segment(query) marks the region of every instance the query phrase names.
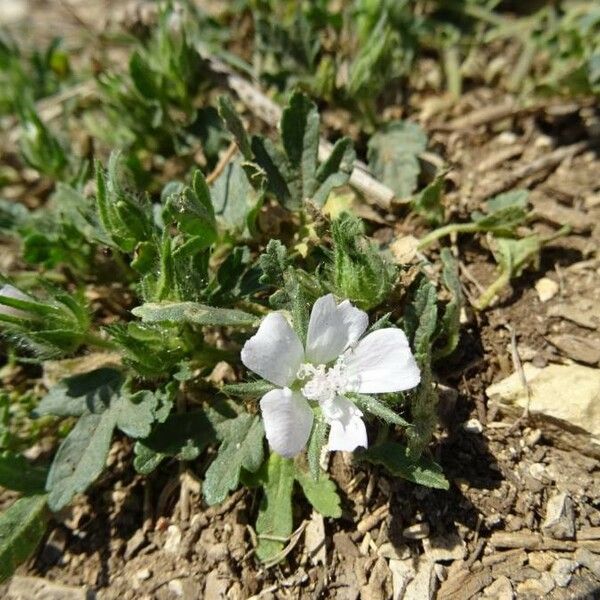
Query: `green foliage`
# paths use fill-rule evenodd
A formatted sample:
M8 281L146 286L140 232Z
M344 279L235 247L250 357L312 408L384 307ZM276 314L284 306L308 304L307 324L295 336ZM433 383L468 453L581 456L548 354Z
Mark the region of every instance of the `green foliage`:
M44 492L44 485L47 475L47 470L41 467L35 467L28 462L23 456L12 453L8 451L0 452L0 487L23 493L29 495Z
M438 226L442 224L444 220L444 208L442 202L442 196L444 184L444 175L439 175L429 184L414 197L411 204L411 208L417 213L423 216L431 226Z
M389 294L395 282L396 270L392 264L387 262L373 244L365 238L361 220L344 212L340 217L332 222L331 229L334 244L333 255L332 280L337 295L342 298L348 298L361 308L367 310L379 305Z
M262 421L256 416L244 412L232 419L228 419L216 425L217 438L221 442L217 456L211 464L206 473L203 489L204 496L208 504L215 504L223 501L229 492L236 488L239 482L242 468L253 473L259 469L263 461L263 443L264 431Z
M409 448L400 444L392 442L385 442L372 447L360 455L361 459L384 466L387 470L395 476L401 477L417 484L432 488L449 490L449 483L443 474L441 467L430 458L425 456L415 458Z
M443 345L435 349L433 356L435 360L443 358L452 353L456 348L458 344L460 336L460 312L464 303L458 270L458 263L448 248L443 248L441 252L441 259L443 266L443 271L442 275L444 283L451 295L450 301L446 304L444 312L439 322L439 327L438 338L444 340Z
M161 303L147 303L134 309L133 314L139 317L146 323L191 323L199 325L245 327L255 327L259 321L257 317L240 310L213 307L193 302L163 302Z
M387 423L397 425L404 427L410 427L410 424L384 402L375 397L362 394L353 394L350 397L353 402L364 412L371 414Z
M46 531L48 515L45 495L35 495L23 497L17 500L6 510L0 514L0 584L9 578L20 564L29 558L41 541Z
M396 121L388 124L369 139L368 152L369 166L375 176L392 189L400 199L409 198L416 189L420 169L418 155L425 150L427 143L427 136L418 124L406 121Z

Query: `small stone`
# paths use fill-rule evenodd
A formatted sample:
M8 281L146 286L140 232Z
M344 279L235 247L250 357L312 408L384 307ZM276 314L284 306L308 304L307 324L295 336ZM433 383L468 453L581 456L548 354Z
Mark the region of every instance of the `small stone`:
M439 536L423 539L423 545L427 558L434 562L438 562L459 560L464 558L466 554L466 550L464 542L458 534L453 533L445 536Z
M220 578L217 569L213 569L206 577L204 592L204 598L209 599L219 599L225 597L229 583L227 579Z
M146 568L140 570L135 573L135 578L139 581L143 581L148 580L151 576L152 574L150 570Z
M571 581L573 571L577 568L577 562L564 558L559 558L554 563L551 569L551 573L558 587L566 587Z
M432 600L436 591L437 585L437 579L435 571L435 563L421 559L416 568L416 575L412 581L407 586L403 600Z
M171 554L177 554L181 545L182 535L181 531L179 527L175 525L170 525L167 529L166 538L165 543L163 548L166 553Z
M544 482L547 479L546 474L546 469L544 463L532 463L529 467L528 471L530 476L540 482ZM538 431L540 430L535 430Z
M421 539L426 538L429 534L430 529L428 524L425 522L417 523L408 527L403 530L403 536L408 539Z
M535 287L539 298L541 302L546 302L553 298L557 294L559 290L559 284L552 280L546 277L543 277L536 282Z
M556 584L554 578L550 573L546 571L547 572L543 572L539 580L539 581L543 588L544 594L548 594L554 589Z
M562 492L556 494L548 500L545 519L542 525L542 531L557 539L572 539L575 534L575 519L572 501L567 492Z
M510 581L506 576L502 575L497 578L494 582L483 590L484 597L496 600L513 600L514 597L512 585Z
M400 237L390 244L390 250L394 258L394 263L402 265L409 264L414 260L418 250L419 240L415 237L411 235L405 235L407 236Z
M528 554L528 562L532 567L541 572L548 571L551 567L554 562L554 558L550 553L546 552L532 552Z
M183 585L181 579L174 579L168 582L168 588L175 596L179 597L183 597L184 593Z
M600 580L600 555L592 553L591 551L586 548L578 548L574 555L574 559L579 565L583 566L593 573L596 578Z
M471 418L462 425L464 431L468 433L479 434L483 433L483 426L479 420L475 418Z
M217 563L222 561L226 559L229 553L227 544L220 542L210 545L207 549L206 554L207 558L210 562Z
M391 559L389 562L389 568L392 573L393 600L402 600L405 595L406 588L409 582L414 578L416 574L412 559L404 560L399 560Z
M498 143L505 145L511 145L516 143L518 139L517 133L510 131L504 131L498 135L497 138Z
M95 592L84 587L78 587L65 585L49 581L44 578L14 575L12 578L6 594L6 600L24 600L28 599L59 600L92 600L96 598Z

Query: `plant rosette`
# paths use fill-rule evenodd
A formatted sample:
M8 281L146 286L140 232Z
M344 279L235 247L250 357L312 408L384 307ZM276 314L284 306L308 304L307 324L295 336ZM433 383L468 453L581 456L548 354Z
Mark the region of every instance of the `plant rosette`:
M272 312L264 318L256 334L245 343L241 355L242 362L249 369L279 387L263 395L260 404L267 438L272 450L285 457L293 457L303 450L309 440L314 418L314 409L319 408L329 428L328 450L354 451L359 446L368 447L367 434L362 412L347 394L376 394L398 392L416 387L420 381L420 370L412 353L405 332L396 328L383 328L364 335L368 326L368 315L345 300L338 305L331 293L318 299L311 310L305 347L282 312Z

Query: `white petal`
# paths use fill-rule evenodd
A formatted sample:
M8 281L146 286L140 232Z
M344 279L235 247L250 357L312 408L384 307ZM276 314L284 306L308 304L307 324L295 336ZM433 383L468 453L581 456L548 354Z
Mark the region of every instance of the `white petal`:
M22 292L17 288L9 284L5 284L0 290L0 296L13 299L31 301L34 299ZM0 304L0 313L8 316L24 318L28 317L29 315L26 311Z
M358 343L357 347L348 353L346 360L347 369L346 373L355 386L356 390L361 393L382 393L406 390L415 387L420 382L420 371L412 353L406 336L402 330L393 328L385 328L373 332L365 337Z
M272 312L264 318L256 334L247 341L242 349L241 360L245 366L265 379L280 386L285 386L290 384L295 380L297 372L304 359L304 353L300 340L282 313Z
M313 421L313 413L306 399L298 392L293 392L288 388L273 390L264 395L260 402L267 440L274 451L283 456L289 458L293 457L303 450L309 439Z
M329 433L328 448L330 450L347 451L351 452L360 446L367 448L368 444L366 428L362 418L362 413L353 403L346 399L341 397L337 397L333 404L335 404L335 408L342 411L339 417L330 421L331 428Z
M326 364L334 360L351 344L355 342L366 329L368 322L368 315L355 307L347 300L337 305L332 293L318 299L315 303L311 312L307 335L306 359L314 364Z

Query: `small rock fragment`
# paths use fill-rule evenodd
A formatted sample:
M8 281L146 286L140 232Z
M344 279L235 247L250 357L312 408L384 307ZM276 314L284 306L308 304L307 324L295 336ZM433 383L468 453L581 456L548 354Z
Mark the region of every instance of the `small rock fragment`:
M546 302L553 298L557 294L559 290L559 285L554 281L546 277L543 277L536 282L535 287L539 298L541 302Z
M229 584L228 580L220 577L217 569L216 568L210 571L206 577L204 592L204 598L209 599L215 599L225 598Z
M564 558L559 558L554 563L550 571L558 587L566 587L571 580L573 571L577 568L577 562Z
M573 509L573 505L568 493L562 492L554 495L548 500L545 519L542 525L543 532L557 539L572 539L575 534L575 518Z
M49 581L44 578L13 575L7 591L6 600L31 600L35 599L52 600L92 600L97 597L94 592L84 587L78 587L65 585L58 583Z
M403 530L403 537L410 539L421 539L426 538L429 534L430 529L428 524L425 522L417 523L408 527Z
M416 574L414 578L407 586L403 600L431 600L434 596L437 586L437 579L435 571L435 564L431 561L420 559L416 568Z
M546 552L530 552L528 555L528 562L532 567L541 572L548 571L551 567L554 562L554 558L550 553Z
M399 560L391 559L389 562L389 568L392 572L393 600L402 600L409 582L415 577L416 573L411 559L405 560Z
M423 545L427 558L434 562L450 561L463 559L466 554L466 550L464 542L457 533L453 533L443 536L439 536L423 539Z
M583 566L593 573L596 578L600 580L600 555L592 553L591 551L586 548L578 548L574 555L574 559L579 565Z
M135 556L138 552L146 543L146 539L144 531L142 529L138 529L128 541L126 547L124 554L124 559L128 561Z
M181 529L175 525L170 525L167 529L166 538L165 543L163 548L166 553L171 554L178 554L181 543L182 537Z
M548 341L558 349L561 353L578 362L591 365L597 365L600 361L600 343L596 340L568 334L561 334L559 335L552 335L547 337Z
M390 250L394 258L394 263L402 265L412 263L416 255L419 243L419 241L415 236L410 235L397 238L390 246Z
M464 431L468 433L479 434L483 433L483 426L479 420L475 418L471 418L462 425Z
M144 581L150 578L152 573L149 569L145 568L141 569L135 573L135 578L139 581Z
M514 596L511 581L505 576L503 575L499 577L490 585L483 590L484 597L494 600L513 600Z
M316 565L320 564L325 566L327 557L326 554L325 529L324 520L322 515L316 511L313 511L311 518L304 532L304 542L307 553L312 564Z

